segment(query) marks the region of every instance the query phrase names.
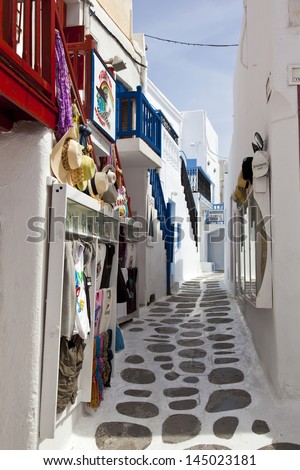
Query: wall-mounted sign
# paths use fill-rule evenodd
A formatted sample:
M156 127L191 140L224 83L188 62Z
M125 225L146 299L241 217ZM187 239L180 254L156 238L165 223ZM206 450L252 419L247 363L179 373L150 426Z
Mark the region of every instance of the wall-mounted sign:
M300 83L300 65L289 65L288 68L288 84L291 85L299 85Z
M212 223L218 223L223 224L224 222L224 210L208 210L206 216L206 222L207 224Z
M269 169L269 157L267 152L265 151L256 151L254 155L252 162L253 177L258 178L264 176L268 173Z
M92 53L92 80L91 103L91 119L96 126L108 136L110 140L115 141L116 135L116 82L108 70L105 64L94 50Z

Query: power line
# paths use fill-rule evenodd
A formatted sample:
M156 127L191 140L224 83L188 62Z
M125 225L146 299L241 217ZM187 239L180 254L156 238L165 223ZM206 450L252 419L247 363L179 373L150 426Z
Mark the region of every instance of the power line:
M207 149L209 153L213 155L219 157L217 158L225 159L229 159L229 156L226 156L218 154L211 150L210 146L207 143Z
M144 64L136 60L133 56L125 47L122 43L110 30L100 19L97 15L96 12L89 8L89 12L90 16L94 18L98 23L99 24L108 32L110 36L114 38L115 40L120 46L123 50L136 64L141 66L145 68L147 68L148 67Z
M161 41L177 44L190 46L207 47L213 47L217 48L224 47L236 47L240 44L217 44L199 43L195 43L180 41L173 40L159 37L146 34L143 35L146 37L147 37Z

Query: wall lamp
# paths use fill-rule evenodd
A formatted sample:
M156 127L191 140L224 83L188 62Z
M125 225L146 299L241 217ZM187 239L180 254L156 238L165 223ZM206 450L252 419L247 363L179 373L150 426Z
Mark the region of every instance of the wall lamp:
M104 63L107 65L111 65L114 69L117 73L118 72L127 68L126 63L118 56L113 56L115 57L111 58Z

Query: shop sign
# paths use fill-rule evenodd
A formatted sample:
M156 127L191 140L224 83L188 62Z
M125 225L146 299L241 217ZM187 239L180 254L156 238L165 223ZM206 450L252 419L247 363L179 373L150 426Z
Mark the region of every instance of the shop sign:
M224 210L208 210L207 212L206 223L220 223L220 224L224 223Z
M110 140L115 141L116 137L116 84L115 80L98 54L94 50L92 53L92 80L91 103L91 119L93 122Z
M252 162L253 177L258 178L264 176L268 173L269 169L269 158L267 152L263 151L257 151L254 155Z

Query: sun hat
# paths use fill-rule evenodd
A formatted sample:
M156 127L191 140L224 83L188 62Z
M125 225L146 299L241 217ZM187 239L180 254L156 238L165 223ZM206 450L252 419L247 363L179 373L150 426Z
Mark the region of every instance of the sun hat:
M102 200L105 202L112 204L116 202L117 201L118 193L116 188L114 184L110 182L109 181L109 186L107 191L102 195Z
M102 196L108 189L109 185L108 179L106 173L96 171L93 177L87 182L87 186L84 192L92 197L97 198L98 196Z
M244 179L242 170L241 170L238 176L237 184L233 193L232 196L233 201L237 203L244 204L247 198L249 190L249 181Z
M87 187L88 181L95 175L96 171L96 166L94 161L93 158L87 155L83 154L82 157L82 162L80 167L81 173L81 178L77 183L77 187L80 191L84 191Z
M55 145L51 153L51 168L56 178L62 183L77 184L72 181L80 181L80 177L81 173L80 169L83 155L82 153L83 147L77 140L76 132L74 127L71 127Z
M253 157L251 156L252 157L247 157L243 159L242 166L242 171L243 179L250 182L252 185L253 181L253 177L252 164Z
M102 173L103 172L107 174L109 183L115 184L116 180L116 174L115 169L113 165L107 165L102 169Z

